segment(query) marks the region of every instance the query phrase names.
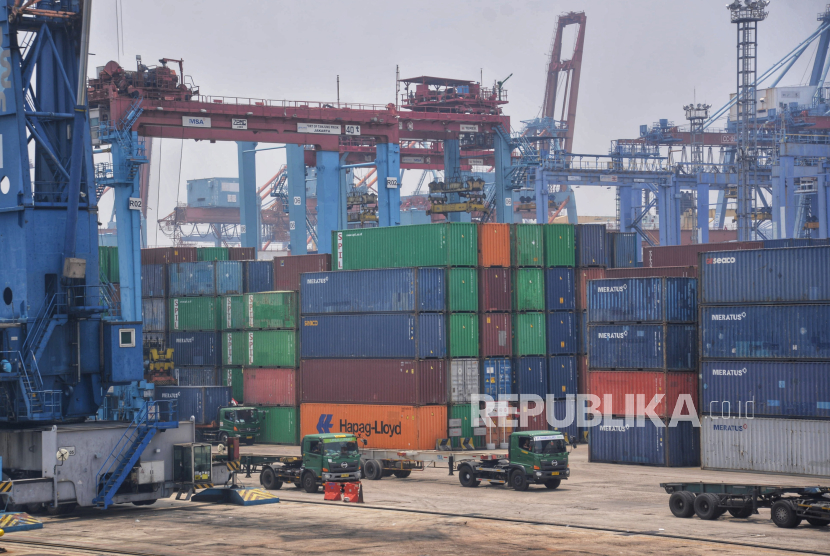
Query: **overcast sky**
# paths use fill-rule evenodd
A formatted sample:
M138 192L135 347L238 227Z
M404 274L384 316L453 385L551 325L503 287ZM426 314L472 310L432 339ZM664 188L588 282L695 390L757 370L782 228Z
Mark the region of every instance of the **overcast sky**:
M539 113L545 86L547 58L557 15L570 11L586 11L587 24L574 145L574 152L606 154L612 139L637 137L639 124L649 124L663 117L683 124L682 106L694 98L720 108L735 89L736 33L723 0L571 0L400 2L318 0L314 2L189 0L165 1L96 0L93 6L90 74L110 60L119 60L126 69L134 69L136 53L149 65L163 57L184 58L185 70L205 94L277 99L330 101L336 99L336 76L340 74L342 102L393 103L396 64L403 78L425 74L479 81L480 71L486 86L513 73L506 86L509 103L505 108L515 130ZM150 208L163 217L173 209L180 184L179 200L184 201L186 179L237 175L236 145L154 140ZM772 65L817 28L816 15L824 10L827 0L771 0L768 19L759 24L759 73ZM614 190L580 188L577 197L580 215L614 215ZM285 159L279 150L257 155L258 183L263 184ZM781 84L799 84L809 80L808 57L816 50L812 46ZM119 52L115 2L122 11L123 52ZM102 222L108 220L112 201L102 199ZM404 183L405 193L419 173L408 172Z

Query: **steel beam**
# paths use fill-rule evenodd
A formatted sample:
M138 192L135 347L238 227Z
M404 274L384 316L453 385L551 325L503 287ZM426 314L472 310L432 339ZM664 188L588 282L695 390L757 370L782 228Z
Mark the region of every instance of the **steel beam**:
M495 190L494 199L495 221L501 223L513 223L515 213L513 209L513 192L510 188L510 182L509 175L512 169L512 161L510 147L505 135L497 132L494 136L494 151L495 165L494 186Z
M538 168L535 177L534 185L536 197L536 222L540 224L546 224L548 219L549 206L548 205L548 186L545 172Z
M317 151L316 167L317 171L317 223L318 253L332 254L332 231L337 229L339 210L338 202L339 198L340 179L339 160L340 156L338 151Z
M261 248L261 232L259 224L259 212L256 176L256 160L254 151L258 143L254 142L237 142L238 154L240 206L241 234L241 247L254 247L257 253Z
M699 180L697 190L697 211L698 243L709 243L709 184Z
M287 198L289 218L289 226L290 250L292 255L307 254L307 244L308 232L306 226L306 168L304 160L304 150L302 146L288 144L286 148L287 166Z
M383 227L400 225L400 146L395 143L378 143L376 151L378 203L378 226ZM319 206L319 181L318 183L318 208Z
M817 188L818 205L817 210L819 221L819 238L826 239L830 237L828 230L828 216L830 213L830 192L828 192L828 188L827 169L828 168L824 167L822 173L818 175Z

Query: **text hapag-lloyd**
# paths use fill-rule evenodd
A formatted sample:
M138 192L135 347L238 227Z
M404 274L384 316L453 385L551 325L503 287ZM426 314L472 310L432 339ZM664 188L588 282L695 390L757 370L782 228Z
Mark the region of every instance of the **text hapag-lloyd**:
M363 434L368 437L374 434L383 434L392 437L396 435L401 435L402 428L400 423L394 426L380 421L379 426L377 420L373 423L361 423L351 422L341 419L339 421L340 432L356 434Z

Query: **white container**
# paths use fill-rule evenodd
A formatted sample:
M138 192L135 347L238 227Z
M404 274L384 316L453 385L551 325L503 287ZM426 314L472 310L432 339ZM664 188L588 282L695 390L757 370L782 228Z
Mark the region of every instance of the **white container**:
M830 421L765 418L735 418L727 419L704 416L701 421L701 456L702 468L711 469L806 475L830 477Z
M454 404L461 403L470 403L473 394L479 394L479 384L480 380L479 359L452 359L450 366L450 378L448 382L450 389L449 401Z

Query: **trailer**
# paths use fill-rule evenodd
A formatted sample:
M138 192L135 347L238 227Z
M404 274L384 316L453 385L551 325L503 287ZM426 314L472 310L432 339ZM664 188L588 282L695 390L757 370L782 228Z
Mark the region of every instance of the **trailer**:
M678 518L690 518L693 514L704 520L715 520L728 511L734 518L747 518L758 513L758 508L771 508L771 520L779 527L786 528L797 527L804 519L813 527L823 527L830 524L830 487L814 486L789 486L713 483L661 483L660 486L670 494L669 505L671 512Z
M360 452L363 477L369 480L379 480L385 477L394 476L398 478L406 478L414 471L422 471L430 464L434 467L442 467L446 465L449 469L449 474L453 475L456 465L460 462L480 459L494 456L493 452L483 451L454 451L432 450L409 450L377 449L361 448ZM502 454L495 454L500 458L506 456Z

